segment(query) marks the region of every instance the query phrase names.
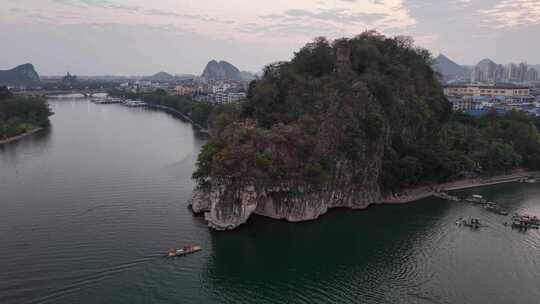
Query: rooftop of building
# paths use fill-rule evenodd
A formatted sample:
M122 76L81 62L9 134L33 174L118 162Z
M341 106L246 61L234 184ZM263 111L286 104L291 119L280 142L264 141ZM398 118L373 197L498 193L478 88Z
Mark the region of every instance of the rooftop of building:
M479 84L463 83L461 84L454 84L446 85L443 87L448 88L452 88L471 87L475 87L483 89L529 89L529 87L525 86L507 83L499 83L491 85L489 84Z

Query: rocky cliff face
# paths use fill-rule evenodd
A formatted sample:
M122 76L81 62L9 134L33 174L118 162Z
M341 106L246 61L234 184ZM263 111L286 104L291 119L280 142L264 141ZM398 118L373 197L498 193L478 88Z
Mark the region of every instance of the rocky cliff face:
M209 187L195 190L192 201L193 211L197 213L203 212L210 228L217 230L231 230L245 223L253 213L275 219L297 222L313 220L318 218L330 209L339 207L355 209L363 209L372 204L379 203L382 198L378 182L381 166L381 152L371 154L365 154L365 158L357 162L341 161L336 168L332 182L322 185L317 185L303 181L288 181L277 184L256 182L212 181ZM382 150L382 144L377 147Z
M40 78L38 74L35 70L32 64L24 64L10 70L0 71L0 85L9 86L30 86L39 85L40 81Z

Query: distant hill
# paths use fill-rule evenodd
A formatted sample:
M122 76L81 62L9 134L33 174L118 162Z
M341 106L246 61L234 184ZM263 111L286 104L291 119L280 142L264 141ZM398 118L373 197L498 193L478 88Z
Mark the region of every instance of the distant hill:
M533 69L534 68L538 71L540 72L540 65L533 65Z
M491 66L496 66L497 64L492 60L488 58L484 58L486 59L483 59L477 63L476 68L487 68Z
M164 72L160 72L152 76L146 77L144 78L145 80L163 82L171 81L175 80L176 77L168 73Z
M35 70L32 64L27 63L16 67L12 69L8 70L0 71L0 86L32 86L39 85L41 81L39 75Z
M234 80L239 81L243 79L242 74L238 68L229 63L225 61L219 61L211 60L206 66L201 76L208 80Z
M441 53L434 61L433 68L447 78L461 78L466 79L470 78L471 70L467 67L459 65Z
M180 80L191 79L196 78L196 76L192 74L179 74L175 75L175 78Z
M256 75L250 72L246 71L241 71L241 76L243 81L249 81L254 80L256 79Z

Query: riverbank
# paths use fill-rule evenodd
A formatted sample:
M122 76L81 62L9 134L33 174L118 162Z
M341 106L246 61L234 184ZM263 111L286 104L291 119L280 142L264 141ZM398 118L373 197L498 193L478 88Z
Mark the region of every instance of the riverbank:
M153 92L143 93L132 93L114 89L108 92L108 96L120 98L126 100L139 100L144 101L149 108L161 109L180 117L191 123L197 129L202 132L209 133L208 129L204 127L215 105L213 103L205 101L197 101L188 96L182 95L170 95L162 90L157 90Z
M210 133L208 129L205 128L191 119L190 117L183 113L171 107L160 105L155 104L147 102L146 101L146 106L150 108L159 109L175 115L189 122L195 127L196 127L198 131L205 133Z
M31 130L16 136L15 136L0 140L0 145L2 145L20 140L21 139L37 132L43 129L44 128L35 128Z
M431 185L405 189L398 193L383 199L382 204L394 204L407 203L430 197L442 192L485 186L499 184L514 182L518 182L528 178L537 172L533 172L524 170L516 170L510 174L493 176L489 177L468 178L441 184Z

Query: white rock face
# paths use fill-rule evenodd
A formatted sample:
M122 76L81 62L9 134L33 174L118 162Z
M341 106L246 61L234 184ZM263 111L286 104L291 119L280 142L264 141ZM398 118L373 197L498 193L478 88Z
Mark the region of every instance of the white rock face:
M245 223L253 213L271 218L296 222L312 220L316 219L332 208L341 207L355 209L363 209L374 203L379 203L382 199L376 173L370 178L363 179L361 183L352 183L353 175L348 169L348 165L341 164L337 167L335 179L330 183L323 185L314 185L304 182L290 182L273 185L236 184L229 182L212 182L211 186L205 190L196 190L193 196L192 203L194 212L205 212L205 217L210 228L218 230L231 230ZM377 171L369 167L356 172L355 177L359 174L367 176Z
M211 203L210 198L209 192L203 191L199 189L196 189L193 193L192 200L191 198L190 204L193 212L197 214L203 213L209 211Z

